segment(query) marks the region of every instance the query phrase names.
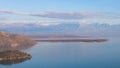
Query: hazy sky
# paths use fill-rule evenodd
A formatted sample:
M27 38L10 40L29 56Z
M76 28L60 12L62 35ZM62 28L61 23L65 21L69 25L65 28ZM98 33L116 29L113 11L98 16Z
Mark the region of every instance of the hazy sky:
M0 21L4 23L21 22L27 22L25 23L34 22L41 22L45 23L54 22L71 22L88 23L101 23L116 24L120 24L120 0L1 0L0 3Z

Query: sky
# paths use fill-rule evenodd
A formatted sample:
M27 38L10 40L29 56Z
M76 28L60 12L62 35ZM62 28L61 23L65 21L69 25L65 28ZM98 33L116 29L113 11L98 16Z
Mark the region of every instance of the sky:
M73 22L71 23L78 22L81 24L93 23L108 24L120 24L120 7L119 9L120 4L120 0L0 0L0 22L3 23L32 23L30 22L39 23L50 23L52 24L60 22L63 23L68 22L66 23Z

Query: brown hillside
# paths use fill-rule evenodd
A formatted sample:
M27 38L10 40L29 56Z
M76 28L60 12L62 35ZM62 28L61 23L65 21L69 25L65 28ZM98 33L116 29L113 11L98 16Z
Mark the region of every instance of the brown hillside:
M25 36L14 34L9 34L4 32L0 32L0 51L11 50L22 50L30 47L34 45L35 44L37 43L33 40Z

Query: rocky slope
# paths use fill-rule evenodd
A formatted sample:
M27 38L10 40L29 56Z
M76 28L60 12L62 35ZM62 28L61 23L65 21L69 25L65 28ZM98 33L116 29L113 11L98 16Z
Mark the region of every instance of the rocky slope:
M3 32L0 32L0 51L13 50L23 50L28 48L34 45L35 44L37 43L33 40L25 36L15 34L11 34Z

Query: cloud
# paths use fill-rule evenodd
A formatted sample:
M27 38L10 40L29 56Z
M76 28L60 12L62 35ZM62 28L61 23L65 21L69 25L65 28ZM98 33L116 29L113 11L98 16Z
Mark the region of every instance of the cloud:
M40 14L42 13L36 14L30 14L31 16L44 17L51 18L64 19L79 19L83 18L83 15L81 15L77 13L69 13L65 12L67 13L63 12L45 12L47 13L44 13Z
M115 15L111 15L100 12L48 12L44 13L32 14L28 14L31 16L44 17L50 18L63 19L79 19L92 18L120 18L119 16Z
M4 17L0 17L0 21L6 20L8 19Z
M13 11L7 10L0 10L0 13L14 14L21 15L25 15L37 17L41 17L50 18L63 19L71 19L69 20L74 19L72 20L76 19L79 20L80 19L93 18L120 18L120 14L113 13L107 12L54 12L56 11L50 12L38 13L34 13L20 12Z
M28 13L22 12L13 11L7 10L0 10L0 13L5 13L10 14L14 14L21 15L26 14Z

